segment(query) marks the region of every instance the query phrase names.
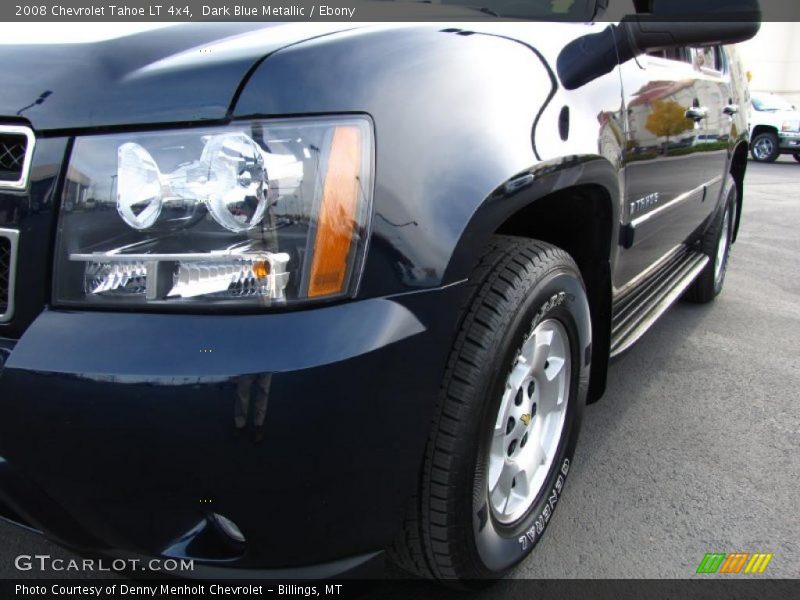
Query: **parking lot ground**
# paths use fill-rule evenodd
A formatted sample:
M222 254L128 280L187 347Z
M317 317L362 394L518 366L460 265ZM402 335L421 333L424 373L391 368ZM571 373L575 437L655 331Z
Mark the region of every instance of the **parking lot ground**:
M549 529L541 544L512 575L518 578L692 578L705 552L769 552L775 555L763 576L800 578L800 519L797 512L800 495L800 290L800 164L786 156L776 164L749 164L742 224L722 294L712 305L677 304L628 352L612 365L605 398L587 409L573 471ZM43 576L37 572L17 572L14 567L15 555L42 553L69 558L70 554L33 534L0 523L0 578ZM50 576L91 577L97 574L68 572ZM502 595L488 591L486 597Z

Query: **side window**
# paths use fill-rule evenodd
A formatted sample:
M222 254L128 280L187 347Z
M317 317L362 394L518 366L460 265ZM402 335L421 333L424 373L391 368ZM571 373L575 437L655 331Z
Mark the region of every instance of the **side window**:
M717 60L718 70L723 73L729 73L729 67L728 56L726 52L724 47L720 46L716 46L715 49Z
M620 21L626 15L641 12L637 9L636 0L611 0L602 15L602 20L611 22Z
M721 46L714 46L695 49L695 63L700 69L722 73L726 72L726 68L725 53Z
M667 50L667 58L678 61L683 62L690 63L691 61L689 48L683 47L679 48L674 48Z
M648 55L660 58L682 62L688 63L692 62L690 50L684 46L679 48L672 48L661 50L648 52Z

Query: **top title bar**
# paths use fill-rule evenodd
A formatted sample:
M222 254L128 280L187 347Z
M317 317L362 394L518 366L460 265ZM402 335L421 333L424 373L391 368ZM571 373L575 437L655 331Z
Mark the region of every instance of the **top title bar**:
M227 21L439 21L546 20L572 22L603 21L619 21L626 15L634 12L634 0L431 0L423 1L363 0L326 0L319 2L308 0L178 0L171 2L160 0L14 0L0 4L0 20L7 22L162 22ZM761 0L761 19L765 21L800 21L800 3L796 0ZM708 4L708 21L725 21L726 0L695 0L695 4ZM679 11L669 11L669 21L682 21ZM652 3L664 5L667 0L648 0ZM691 19L696 20L698 15L693 11Z

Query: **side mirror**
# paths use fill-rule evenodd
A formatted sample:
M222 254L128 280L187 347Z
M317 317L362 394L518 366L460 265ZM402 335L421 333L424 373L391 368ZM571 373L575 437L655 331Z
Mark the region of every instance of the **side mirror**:
M567 44L557 58L557 70L563 85L568 89L575 89L613 70L618 62L623 63L641 54L656 50L687 46L698 47L737 43L753 38L760 29L761 13L759 0L653 0L652 12L644 14L628 15L617 25L611 25L601 32L580 37Z
M750 39L756 35L760 28L761 14L759 0L653 0L652 13L626 16L620 25L629 45L630 57L651 51L684 46L698 47L737 43ZM625 40L620 40L621 46L625 47Z

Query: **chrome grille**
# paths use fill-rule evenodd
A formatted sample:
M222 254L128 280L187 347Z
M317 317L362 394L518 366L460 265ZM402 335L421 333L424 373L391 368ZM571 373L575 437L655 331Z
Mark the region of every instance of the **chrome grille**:
M0 229L0 322L6 322L11 320L13 314L14 302L14 291L15 267L17 250L18 232L14 230Z
M26 187L33 148L35 138L32 131L27 127L15 126L0 126L0 189L22 189Z
M10 241L6 238L0 238L0 314L4 314L8 306L8 298L9 280L11 257L11 246Z
M23 167L27 142L26 136L16 135L0 135L0 180L7 181L14 181L19 179Z

